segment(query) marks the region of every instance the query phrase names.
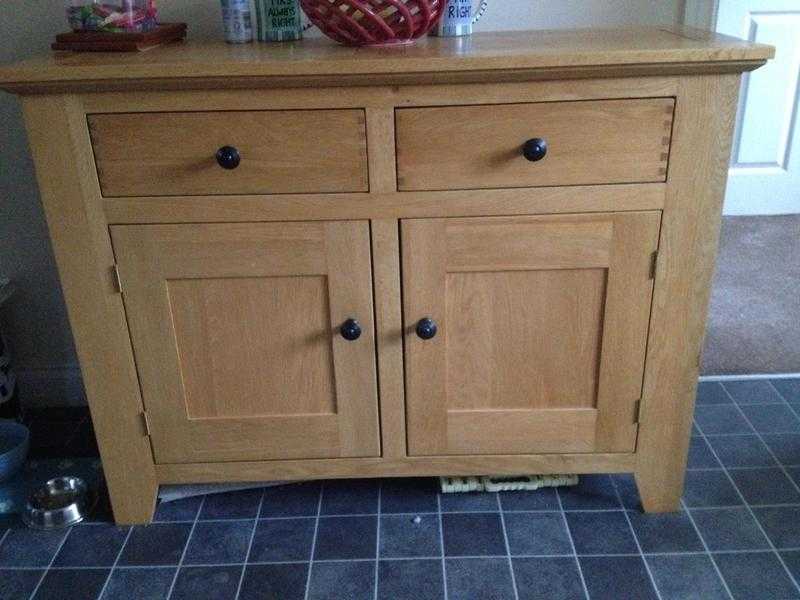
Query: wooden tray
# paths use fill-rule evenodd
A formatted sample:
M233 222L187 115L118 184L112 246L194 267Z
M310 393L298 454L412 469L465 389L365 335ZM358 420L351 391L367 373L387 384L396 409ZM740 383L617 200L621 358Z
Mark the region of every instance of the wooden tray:
M56 40L51 46L52 50L65 51L110 52L133 52L142 51L171 42L185 39L187 28L186 23L164 23L151 31L139 33L71 32L57 35Z

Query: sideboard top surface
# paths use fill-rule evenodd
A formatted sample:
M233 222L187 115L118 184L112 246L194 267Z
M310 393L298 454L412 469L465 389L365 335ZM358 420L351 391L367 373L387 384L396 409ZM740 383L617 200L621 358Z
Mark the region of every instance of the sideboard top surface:
M424 38L413 44L399 47L355 48L340 46L326 39L307 39L297 43L231 45L220 42L189 42L165 46L141 53L54 53L0 68L0 88L19 93L140 89L270 86L419 83L479 81L489 74L514 76L518 79L537 79L635 74L685 73L752 70L774 56L774 48L718 34L687 28L640 27L616 29L591 29L479 33L467 38Z

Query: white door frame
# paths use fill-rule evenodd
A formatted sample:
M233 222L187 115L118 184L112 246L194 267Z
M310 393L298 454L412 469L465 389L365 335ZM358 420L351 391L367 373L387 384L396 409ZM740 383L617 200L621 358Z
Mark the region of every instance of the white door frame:
M711 30L716 28L719 0L684 0L682 20L683 24L702 29Z

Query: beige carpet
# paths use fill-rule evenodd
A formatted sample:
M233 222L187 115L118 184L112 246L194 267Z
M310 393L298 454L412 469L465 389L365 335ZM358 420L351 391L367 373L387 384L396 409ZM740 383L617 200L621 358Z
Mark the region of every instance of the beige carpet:
M703 358L703 375L779 373L800 373L800 215L770 217L725 217L723 226L719 260L714 285L706 345Z

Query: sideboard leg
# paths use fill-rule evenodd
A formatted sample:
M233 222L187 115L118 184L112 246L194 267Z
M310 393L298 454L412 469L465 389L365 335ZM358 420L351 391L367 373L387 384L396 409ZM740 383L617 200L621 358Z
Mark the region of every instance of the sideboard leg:
M115 519L118 524L148 523L152 518L158 486L152 449L142 421L143 406L121 293L116 287L112 273L115 260L102 208L102 199L93 158L84 108L79 97L68 95L42 95L27 97L22 101L31 149L35 159L41 196L47 219L87 396Z
M659 513L678 512L680 508L680 501L683 491L683 468L674 469L673 473L663 469L643 468L636 471L635 478L643 511L649 513Z
M738 74L683 77L678 86L666 196L663 214L637 444L636 478L644 509L649 512L677 511L682 493L693 416L694 402L719 233L740 81Z
M158 485L152 480L154 485L147 485L135 490L131 489L119 490L117 494L110 492L114 522L118 525L138 525L148 524L152 521L155 509L158 491ZM120 494L126 494L123 498Z

